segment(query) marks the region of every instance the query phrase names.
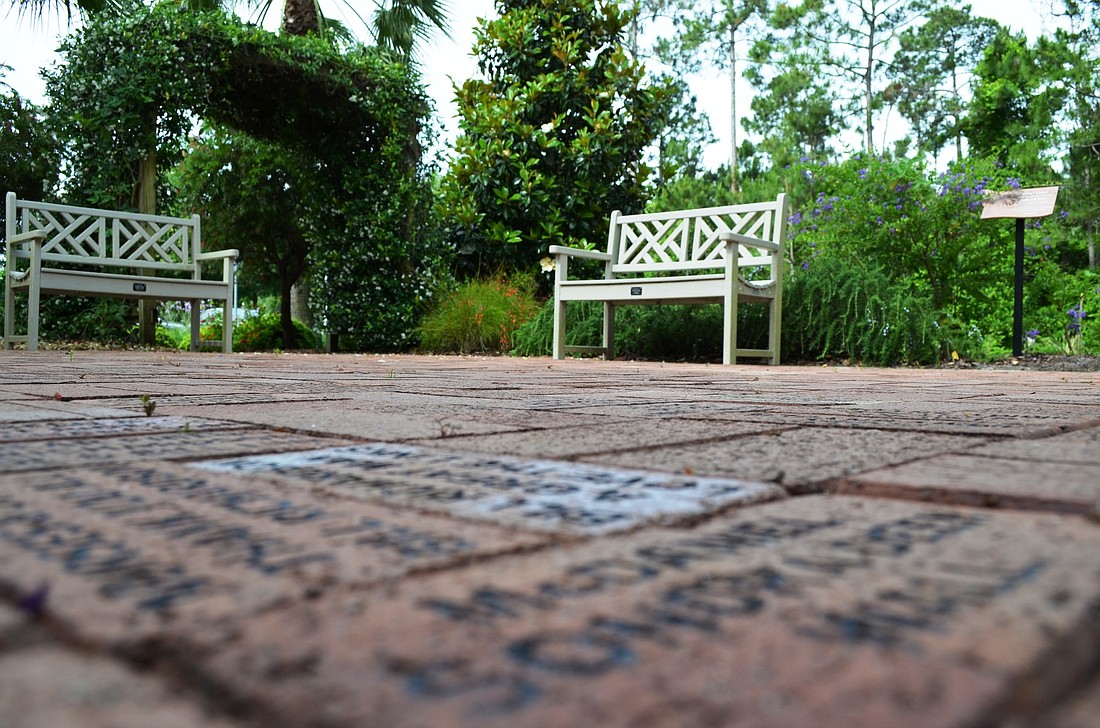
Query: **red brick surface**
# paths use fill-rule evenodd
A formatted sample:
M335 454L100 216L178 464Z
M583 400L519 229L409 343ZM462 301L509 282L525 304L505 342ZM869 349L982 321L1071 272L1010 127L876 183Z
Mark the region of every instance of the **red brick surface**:
M687 531L652 531L545 554L531 554L403 584L383 594L335 593L310 605L263 614L208 666L220 679L265 704L278 704L292 725L318 715L336 724L427 725L669 725L808 726L831 725L949 726L973 724L1002 710L1028 712L1059 692L1097 653L1066 660L1058 645L1076 637L1098 638L1095 610L1100 601L1100 531L1081 520L825 497L751 507Z
M164 683L154 676L140 674L117 661L100 655L84 654L55 647L37 646L0 654L0 728L180 728L230 728L237 724L224 717L216 715L196 698L184 698L165 687Z
M541 538L340 499L311 495L307 490L264 483L252 488L226 475L199 471L185 472L167 466L122 464L72 472L52 471L6 476L0 489L0 544L4 549L8 581L22 595L48 584L49 613L71 625L73 630L111 642L133 642L168 630L196 643L222 639L255 613L290 599L312 598L336 584L364 585L546 542Z
M942 726L951 728L1098 728L1100 677L1100 373L1005 370L908 370L700 365L507 358L1 351L0 370L0 726L235 726L239 728L360 728L364 726ZM346 456L374 448L419 455L389 462ZM158 403L153 417L145 417L142 394Z
M856 475L846 480L836 491L844 493L929 499L968 505L1062 511L1086 514L1100 513L1100 448L1091 463L1045 458L1039 461L1002 457L971 455L947 455ZM997 453L1028 450L1028 443L1001 443L994 449L983 452ZM1067 448L1055 443L1052 457L1066 453ZM1082 458L1090 457L1083 448L1072 448L1073 455Z

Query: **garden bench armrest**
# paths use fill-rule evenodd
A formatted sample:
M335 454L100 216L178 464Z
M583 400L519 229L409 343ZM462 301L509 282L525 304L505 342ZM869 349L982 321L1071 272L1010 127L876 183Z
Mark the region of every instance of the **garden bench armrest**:
M15 245L36 240L44 240L47 234L45 230L32 230L30 231L13 235L7 241L9 245Z
M239 251L236 249L226 249L228 250L215 251L200 253L195 256L195 260L211 260L227 258L235 258L239 257Z
M550 245L549 250L550 255L566 255L574 257L586 258L603 261L611 261L611 255L605 252L555 245Z
M719 239L724 242L729 243L734 242L746 246L778 252L780 247L777 243L732 232L724 232L719 235Z

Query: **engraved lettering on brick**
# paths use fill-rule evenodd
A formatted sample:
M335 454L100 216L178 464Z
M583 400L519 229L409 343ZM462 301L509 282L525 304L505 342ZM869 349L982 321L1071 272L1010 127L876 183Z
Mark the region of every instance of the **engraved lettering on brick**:
M410 693L414 695L434 698L467 697L473 702L467 713L468 717L482 717L496 713L507 714L525 708L539 697L541 691L535 684L521 677L503 672L480 672L465 658L444 659L423 664L406 660L393 658L388 666L389 670L403 679Z
M592 676L604 673L614 668L627 665L634 661L634 653L616 637L598 633L587 633L549 632L516 641L507 647L507 654L519 664L558 673L564 673L577 676Z
M209 584L208 579L189 575L185 567L179 564L166 564L144 554L139 549L90 531L82 525L57 520L45 512L27 510L20 501L0 495L0 539L36 556L44 561L57 563L67 572L84 576L94 576L102 580L97 590L103 597L112 600L125 597L133 600L137 609L158 611L171 608L178 602L206 594Z
M673 649L687 636L721 635L731 621L750 619L782 601L798 605L806 600L806 588L832 584L834 577L905 556L918 544L933 544L958 535L988 521L985 515L932 510L868 525L857 538L828 538L829 529L850 525L837 518L812 519L768 517L734 522L720 529L635 548L630 556L589 560L574 566L528 590L508 590L487 586L475 587L464 600L423 599L418 606L445 620L484 626L527 618L537 623L547 614L577 600L716 562L724 565L741 550L765 548L813 537L809 547L778 555L772 565L739 570L696 573L627 604L620 604L618 613L594 612L576 629L542 629L507 640L499 649L538 688L537 673L593 677L636 664L643 643ZM868 642L892 649L913 649L911 635L945 631L959 609L981 607L1032 578L1044 568L1041 561L1020 566L967 570L963 564L930 564L933 574L910 576L904 586L882 587L873 599L859 599L849 607L832 609L792 625L795 636L814 641ZM464 665L463 679L477 683L479 673L473 665ZM436 662L436 679L447 681L448 662ZM832 559L840 562L838 569L827 566Z
M493 520L519 520L525 525L538 530L572 529L592 533L627 529L652 518L688 515L740 501L753 501L782 495L774 486L723 479L701 478L615 469L570 463L432 451L427 449L385 444L367 444L316 451L229 459L192 464L210 470L275 476L350 490L361 497L408 502L426 501L460 515Z

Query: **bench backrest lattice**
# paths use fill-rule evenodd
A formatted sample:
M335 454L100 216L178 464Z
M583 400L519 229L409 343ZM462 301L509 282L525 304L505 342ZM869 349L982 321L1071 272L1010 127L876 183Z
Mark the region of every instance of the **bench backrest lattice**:
M8 219L17 218L17 232L43 231L46 235L41 249L43 260L58 263L166 270L193 271L200 248L200 224L198 215L186 218L125 213L20 200L16 209L13 200L9 200Z
M720 238L721 234L730 232L765 240L774 240L776 203L770 202L757 205L738 205L734 211L731 207L716 207L685 211L624 215L612 213L608 251L612 255L611 274L665 273L719 269L724 265L726 245ZM768 252L739 246L739 266L751 266L756 262L766 264Z

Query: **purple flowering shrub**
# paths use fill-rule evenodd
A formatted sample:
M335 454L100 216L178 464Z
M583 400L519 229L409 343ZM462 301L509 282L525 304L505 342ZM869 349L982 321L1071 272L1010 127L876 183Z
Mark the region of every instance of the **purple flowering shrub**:
M980 219L982 199L987 189L1004 189L1010 185L1006 175L992 163L980 160L953 166L946 174L931 173L914 160L887 160L861 155L838 164L801 163L790 177L797 179L796 210L790 221L792 254L795 269L808 269L816 256L842 257L884 267L895 278L906 281L929 294L937 310L962 320L977 319L992 290L1011 286L1011 280L1004 280L1004 270L1011 271L1012 246L1005 242L1004 230Z

